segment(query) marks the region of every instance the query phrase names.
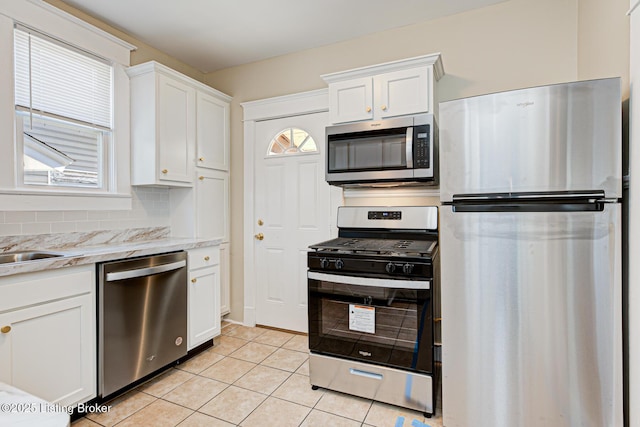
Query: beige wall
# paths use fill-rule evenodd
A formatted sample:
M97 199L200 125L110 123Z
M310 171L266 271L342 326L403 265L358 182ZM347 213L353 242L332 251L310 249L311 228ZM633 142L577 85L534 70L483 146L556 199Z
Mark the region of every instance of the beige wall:
M233 96L231 116L231 212L231 242L232 306L231 319L242 320L243 313L243 135L241 102L288 94L325 87L321 74L441 51L446 75L439 82L440 101L520 87L591 78L617 76L623 77L623 99L627 99L629 91L629 24L625 15L629 0L513 0L477 10L371 35L348 41L223 70L206 75L168 55L108 25L70 7L60 0L45 0L50 3L138 47L131 57L132 64L155 60Z
M629 25L629 18L625 15L629 8L629 0L578 0L578 66L577 79L582 80L605 77L622 77L622 99L626 101L629 97L629 54L630 50Z
M205 82L205 74L195 68L183 63L180 61L127 34L68 5L60 0L43 0L48 3L101 29L137 47L137 49L131 53L131 66L152 60L156 61L201 82Z
M623 92L628 98L628 63L629 49L628 22L625 14L628 3L624 0L513 0L482 9L375 34L344 42L219 71L206 76L206 83L234 97L231 116L231 170L231 237L232 305L231 319L242 320L243 313L243 134L241 102L283 95L326 87L319 75L327 73L441 51L446 75L438 82L440 101L522 87L597 77L623 76Z

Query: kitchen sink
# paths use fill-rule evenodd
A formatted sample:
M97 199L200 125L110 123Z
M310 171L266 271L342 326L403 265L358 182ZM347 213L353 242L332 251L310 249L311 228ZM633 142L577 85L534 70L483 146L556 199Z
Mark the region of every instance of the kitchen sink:
M63 257L64 254L52 252L40 251L24 251L22 252L14 252L0 253L0 264L4 264L22 262L26 261L46 259L48 258Z

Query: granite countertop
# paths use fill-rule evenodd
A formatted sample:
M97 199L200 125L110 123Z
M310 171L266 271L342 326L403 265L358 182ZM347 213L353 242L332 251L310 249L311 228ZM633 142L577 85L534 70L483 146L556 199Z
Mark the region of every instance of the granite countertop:
M68 267L176 251L219 245L223 239L205 239L169 237L167 231L163 229L138 229L116 232L74 233L63 235L18 236L0 239L0 253L33 250L59 253L64 256L4 264L0 264L0 277L18 274Z

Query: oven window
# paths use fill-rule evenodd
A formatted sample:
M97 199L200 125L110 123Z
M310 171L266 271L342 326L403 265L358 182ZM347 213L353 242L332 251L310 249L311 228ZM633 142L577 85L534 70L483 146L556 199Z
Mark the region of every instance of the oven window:
M430 290L420 290L385 288L349 285L323 281L309 280L309 333L310 349L317 352L405 369L430 372L432 364L433 322L431 307Z
M405 128L400 129L391 129L380 135L364 136L356 134L347 137L329 138L328 143L328 154L329 172L342 172L376 170L395 169L403 169L407 168L406 149L406 137Z

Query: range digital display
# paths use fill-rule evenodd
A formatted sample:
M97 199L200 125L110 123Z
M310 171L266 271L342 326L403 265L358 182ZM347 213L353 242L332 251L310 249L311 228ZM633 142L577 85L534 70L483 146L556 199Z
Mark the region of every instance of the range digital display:
M400 220L402 217L402 211L368 211L368 220Z

